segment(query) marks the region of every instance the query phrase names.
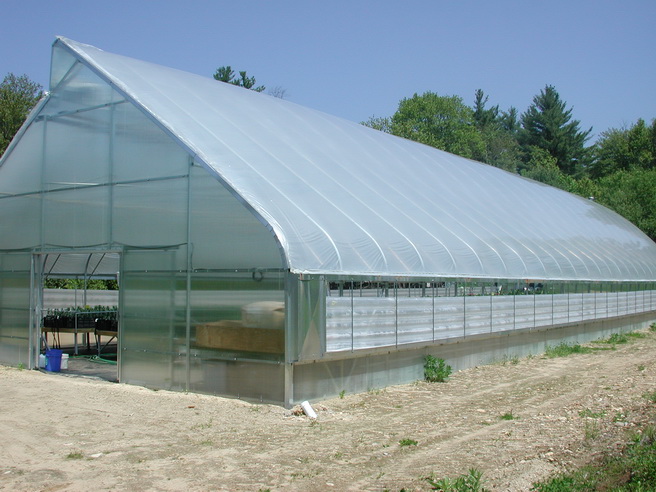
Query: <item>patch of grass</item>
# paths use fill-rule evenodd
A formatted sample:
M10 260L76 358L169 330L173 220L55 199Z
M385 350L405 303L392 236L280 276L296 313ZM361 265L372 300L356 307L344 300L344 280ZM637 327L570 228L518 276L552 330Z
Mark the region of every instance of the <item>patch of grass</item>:
M436 358L431 355L425 356L424 373L425 380L429 382L446 382L452 371L451 366L445 363L444 359Z
M651 425L644 428L641 434L636 434L619 455L607 455L599 464L587 466L569 473L557 475L547 480L534 483L530 490L540 492L559 492L605 490L638 492L656 490L656 427Z
M20 362L19 364L18 362L17 369L20 370L24 370L26 367L24 363Z
M444 478L437 480L433 476L425 477L425 479L433 489L445 492L488 492L482 485L482 472L472 467L467 473L455 478Z
M649 328L649 331L652 332L656 332L656 323L652 323Z
M623 344L628 343L629 339L626 335L627 334L613 333L608 339L604 340L603 339L603 343L612 344Z
M409 446L416 446L418 445L418 441L411 439L405 438L407 439L402 439L399 441L399 445L402 447Z
M502 420L515 420L519 418L510 411L511 412L507 412L499 417Z
M656 403L656 391L652 391L654 392L650 392L643 394L643 397L647 399L652 403Z
M191 430L200 430L212 428L213 420L211 417L207 423L202 423L196 424L191 427Z
M611 345L619 344L623 344L627 343L632 339L646 338L646 333L636 332L628 332L626 333L614 333L610 335L607 339L600 340L600 343L613 344Z
M639 372L640 370L641 372L645 370L645 365L641 364L637 366Z
M78 451L77 451L69 453L66 457L66 459L75 460L83 459L84 457L83 453L82 453Z
M345 393L346 393L345 390L341 390L339 394L339 398L342 399L344 399Z
M598 412L594 412L587 408L579 412L579 416L587 418L601 418L605 416L605 411Z
M595 420L587 420L585 423L584 435L586 441L593 440L600 436L600 430L598 422Z
M565 342L561 342L560 344L553 346L547 346L545 351L545 355L549 358L563 357L568 356L574 354L585 354L593 352L592 348L582 346L579 344L569 344Z

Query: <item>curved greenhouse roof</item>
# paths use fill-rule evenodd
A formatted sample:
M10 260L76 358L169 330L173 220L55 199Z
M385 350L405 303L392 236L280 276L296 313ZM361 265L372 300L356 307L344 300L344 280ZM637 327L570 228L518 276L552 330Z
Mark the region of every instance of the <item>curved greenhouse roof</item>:
M280 245L287 268L296 273L330 273L385 276L441 276L550 279L619 280L653 280L656 276L656 244L626 220L597 203L501 170L285 101L207 78L113 54L60 37L54 44L51 85L54 89L75 62L81 61L124 95L185 148L257 216L272 231Z

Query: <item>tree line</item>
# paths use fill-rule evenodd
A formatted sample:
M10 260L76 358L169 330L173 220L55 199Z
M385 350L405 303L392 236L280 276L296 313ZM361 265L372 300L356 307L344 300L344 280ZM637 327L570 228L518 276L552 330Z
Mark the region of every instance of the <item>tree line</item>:
M431 91L400 100L396 113L389 117L373 117L361 124L378 130L417 141L468 158L483 162L520 175L594 200L612 209L636 225L652 239L656 241L656 119L648 123L641 119L627 127L609 129L600 133L598 140L593 144L587 145L592 129L582 129L579 121L573 118L573 111L562 99L554 86L547 85L533 99L529 107L521 114L513 107L503 111L497 106L488 105L489 97L480 89L475 92L473 103L470 107L458 96L441 96Z
M612 209L636 225L652 239L656 241L656 118L649 123L641 119L626 127L609 129L600 133L596 143L587 145L593 128L583 129L554 86L546 85L533 99L528 108L521 114L514 106L504 110L489 104L489 97L480 89L475 92L473 103L470 107L458 96L439 95L430 91L401 100L395 113L389 117L372 117L362 124L378 130L413 140L523 176L594 200ZM0 84L0 156L4 151L42 94L42 88L25 75L19 76L9 73ZM238 77L229 65L218 68L213 76L216 80L260 92L266 90L243 70ZM286 90L276 86L269 94L283 98Z

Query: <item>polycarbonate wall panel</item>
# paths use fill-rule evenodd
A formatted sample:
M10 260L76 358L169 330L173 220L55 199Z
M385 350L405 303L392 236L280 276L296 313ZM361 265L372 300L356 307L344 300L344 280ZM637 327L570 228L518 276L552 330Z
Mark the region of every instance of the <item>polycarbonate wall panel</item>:
M125 245L145 247L183 244L187 242L187 226L188 186L186 177L166 180L117 185L114 189L113 202L113 220L112 229L114 242Z
M285 333L284 277L282 272L270 272L255 276L248 272L205 273L195 272L192 277L191 304L190 375L190 389L198 392L229 395L282 402L284 381L282 370L284 358Z
M508 289L509 295L488 295L499 290L498 285L479 286L463 285L449 287L448 282L439 288L429 282L423 289L394 286L388 289L374 289L375 282L352 283L353 289L349 288L351 282L344 282L345 288L337 288L335 283L326 300L326 352L339 352L386 347L398 347L403 345L517 330L522 330L589 321L611 317L655 311L656 291L653 284L633 284L634 291L609 291L582 293L582 286L573 285L528 287L521 289ZM447 291L460 294L448 296ZM565 290L561 294L550 293ZM415 297L421 291L423 296ZM618 286L608 285L612 289Z
M186 386L186 310L185 306L186 294L186 275L178 273L175 267L177 255L185 256L185 250L149 251L129 250L123 254L123 268L121 280L120 331L120 377L123 382L162 388L184 390Z
M116 104L113 108L112 120L113 124L113 151L112 171L114 181L123 181L185 175L188 171L188 158L186 153L171 137L167 135L131 103Z
M50 87L51 89L55 88L70 71L73 66L79 63L78 59L69 52L57 44L53 44L52 53L50 77Z
M90 109L112 102L116 102L123 99L116 93L108 83L96 75L82 63L76 62L68 69L66 74L51 92L51 100L54 106L49 110L50 114L62 113Z
M107 187L94 187L81 189L63 190L44 194L44 228L46 245L66 247L81 247L107 244L109 240L109 191Z
M193 166L191 176L191 241L193 245L193 268L198 269L278 269L282 267L281 252L271 232L239 201L220 183L203 168Z
M46 128L46 146L44 184L46 190L77 187L109 182L110 134L110 128L111 106L90 111L84 111L66 116L60 116L47 121ZM49 105L48 110L54 109Z
M29 368L29 332L30 310L30 274L31 254L3 254L0 260L0 362L13 365L21 363Z
M4 207L2 197L9 195L27 193L41 189L42 164L43 152L43 131L44 123L41 121L32 123L22 136L19 145L14 146L9 155L5 157L5 161L0 168L0 207Z
M29 195L25 196L0 198L0 222L3 231L0 235L0 249L21 249L35 247L40 244L41 228L41 199L40 195Z

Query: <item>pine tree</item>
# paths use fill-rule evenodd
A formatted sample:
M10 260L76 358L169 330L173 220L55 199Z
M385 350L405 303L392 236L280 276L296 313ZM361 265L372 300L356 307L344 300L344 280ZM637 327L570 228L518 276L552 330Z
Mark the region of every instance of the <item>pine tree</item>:
M559 94L553 86L548 85L538 95L534 97L532 105L521 116L522 129L519 133L519 140L525 152L530 155L531 147L537 147L545 150L556 159L556 163L563 172L569 175L576 175L586 166L589 152L584 145L592 130L580 131L579 120L572 120L572 109L566 109L566 103L560 99Z

